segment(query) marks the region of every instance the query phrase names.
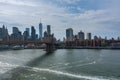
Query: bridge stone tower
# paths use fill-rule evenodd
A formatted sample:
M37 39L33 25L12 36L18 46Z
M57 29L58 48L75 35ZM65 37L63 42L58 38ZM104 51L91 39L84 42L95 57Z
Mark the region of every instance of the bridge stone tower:
M53 33L52 35L48 35L45 37L44 38L44 42L46 45L46 51L49 52L53 52L55 49L55 45L54 47L55 41L55 39Z

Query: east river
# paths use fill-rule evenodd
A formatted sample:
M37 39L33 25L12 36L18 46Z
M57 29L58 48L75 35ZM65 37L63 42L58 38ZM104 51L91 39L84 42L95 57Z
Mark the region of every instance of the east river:
M86 49L60 49L50 54L46 54L46 53L44 50L40 49L26 49L22 50L14 50L0 51L0 80L120 80L120 50L104 50Z

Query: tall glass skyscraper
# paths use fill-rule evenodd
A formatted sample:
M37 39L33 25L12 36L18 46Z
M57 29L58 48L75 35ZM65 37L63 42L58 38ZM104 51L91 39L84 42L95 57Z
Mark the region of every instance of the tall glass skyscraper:
M36 31L34 27L35 26L31 26L31 39L34 40L36 39Z
M72 28L68 28L67 30L66 28L66 37L67 41L72 41L73 39L73 29Z
M29 36L30 34L30 28L26 28L26 30L28 33Z
M47 34L50 35L51 33L51 28L50 27L52 26L48 25L47 26Z
M43 29L42 31L43 27L41 22L40 21L39 28L39 38L42 39L43 35Z

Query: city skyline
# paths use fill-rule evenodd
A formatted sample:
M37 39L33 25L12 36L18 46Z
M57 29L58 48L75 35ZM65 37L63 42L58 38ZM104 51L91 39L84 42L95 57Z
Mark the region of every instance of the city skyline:
M31 40L35 41L33 40L45 40L43 39L47 36L49 36L53 34L53 35L56 33L52 33L51 29L51 25L47 25L46 28L47 29L43 32L42 28L39 28L38 26L38 28L40 32L38 33L36 33L36 29L37 30L34 26L31 26L31 30L30 28L25 28L25 30L23 31L19 30L19 28L17 27L12 27L12 31L11 35L9 32L8 34L8 30L6 26L4 24L1 28L0 26L0 40L29 40L27 41ZM108 38L108 36L103 37L96 34L94 35L90 32L88 32L86 33L81 30L75 34L73 28L69 28L65 29L65 32L66 34L62 36L67 36L65 37L61 37L64 39L57 39L55 35L54 37L58 40L59 42L59 40L64 42L65 41L73 41L77 39L78 40L82 41L89 40L89 41L96 40L118 40L118 41L120 40L120 36L117 36L117 38L114 37ZM42 36L40 39L41 33L45 35L42 35ZM40 24L42 24L41 22Z
M31 27L31 25L34 25L37 30L36 32L39 33L38 29L39 25L39 21L40 17L42 19L43 27L43 31L47 30L46 29L46 25L49 24L52 26L51 30L54 34L55 32L55 37L62 39L62 37L65 37L65 29L70 28L70 27L73 28L75 34L81 30L86 33L89 32L93 33L93 35L103 36L102 37L108 36L108 38L114 37L117 38L120 34L119 29L120 31L120 19L119 12L120 14L119 5L120 0L88 0L49 0L51 1L47 0L1 0L0 3L0 25L1 27L4 23L7 27L10 34L12 31L12 27L14 26L18 27L22 33L26 27Z

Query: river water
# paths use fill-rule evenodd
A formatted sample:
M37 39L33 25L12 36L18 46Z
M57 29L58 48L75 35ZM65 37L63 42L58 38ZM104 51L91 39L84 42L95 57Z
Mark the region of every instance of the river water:
M40 49L26 49L24 50L16 50L0 51L0 80L120 80L120 50L97 50L91 49L93 50L87 49L60 49L50 54L47 54L44 50Z

